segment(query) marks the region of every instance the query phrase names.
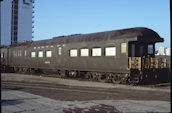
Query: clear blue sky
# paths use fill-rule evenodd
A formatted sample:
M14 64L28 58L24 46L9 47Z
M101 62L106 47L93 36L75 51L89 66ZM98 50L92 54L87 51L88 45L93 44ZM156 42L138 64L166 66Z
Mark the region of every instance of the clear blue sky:
M35 25L34 32L34 40L38 40L49 39L57 36L75 34L80 33L84 34L87 33L91 33L112 30L116 30L125 28L138 27L147 27L152 29L158 33L162 37L165 39L165 42L161 44L156 44L156 48L160 46L170 47L170 5L169 0L35 0L35 16L34 21L35 19L34 27Z

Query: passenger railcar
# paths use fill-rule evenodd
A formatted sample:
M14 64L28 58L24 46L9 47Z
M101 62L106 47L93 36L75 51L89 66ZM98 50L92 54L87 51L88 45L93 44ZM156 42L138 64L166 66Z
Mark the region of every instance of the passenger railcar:
M18 44L19 45L3 48L1 51L1 58L4 59L2 63L3 65L14 68L15 72L20 71L28 72L39 70L54 70L62 76L81 77L79 76L85 77L91 79L96 79L100 81L107 81L117 83L124 83L128 82L132 83L161 82L167 82L169 79L169 75L170 71L166 64L166 59L159 59L155 58L155 43L159 42L163 42L163 38L160 37L157 33L150 29L141 27L139 28L134 28L118 30L103 32L87 34L79 34L67 36L55 37L51 39L24 43Z

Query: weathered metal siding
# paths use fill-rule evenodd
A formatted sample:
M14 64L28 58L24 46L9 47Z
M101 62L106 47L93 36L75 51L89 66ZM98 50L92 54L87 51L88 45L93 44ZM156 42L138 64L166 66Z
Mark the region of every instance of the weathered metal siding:
M128 66L128 47L129 41L137 41L139 40L144 42L145 41L153 39L153 42L158 41L162 41L158 34L148 29L144 28L133 28L131 29L121 30L104 32L88 34L81 35L77 35L61 37L54 38L49 40L37 41L26 44L22 46L14 47L11 49L17 50L21 50L22 52L22 56L17 57L13 57L12 64L14 66L21 67L36 68L57 69L75 70L88 71L121 72L125 72L129 71ZM79 54L79 52L80 48L89 48L90 53L89 57L80 57L80 56L73 58L69 56L69 50L72 49L77 49ZM104 52L104 48L109 46L115 46L116 48L116 53L117 55L112 57L106 56L104 56ZM102 49L102 54L103 56L99 57L95 57L91 56L91 49L94 47L101 47ZM127 43L127 50L126 54L121 54L121 43ZM45 52L47 50L51 50L52 52L52 57L49 58L45 57ZM59 56L57 53L57 45L63 46L62 47L62 55ZM44 50L44 57L39 59L38 55L38 51L41 51L39 50ZM35 58L31 58L31 51L36 51L37 55ZM27 56L24 56L24 51L27 50ZM38 48L39 46L40 47L43 46L45 47L43 48ZM55 47L50 47L52 44ZM37 49L34 49L35 46ZM44 46L50 46L46 47Z
M51 43L49 44L44 45L45 48L34 49L35 46L24 46L13 48L15 50L22 50L22 56L24 57L13 57L13 66L22 67L37 68L56 69L78 70L85 71L100 71L119 72L124 72L128 71L128 49L125 54L121 54L121 43L127 43L128 46L128 41L137 39L134 36L133 38L127 39L108 40L106 41L101 40L99 41L85 42L79 43L81 42L76 42L65 44L58 44L58 41L57 43L53 48L50 47ZM72 49L77 49L79 53L80 48L89 48L89 57L80 57L78 53L78 57L74 57L74 58L69 56L69 50ZM115 46L116 48L116 56L104 56L104 51L105 47L109 47L110 46ZM102 48L102 56L97 56L95 57L91 56L91 49L94 47L98 47ZM57 44L59 45L62 46L62 55L57 55ZM45 57L45 54L46 50L51 50L52 52L52 57L49 58ZM42 51L40 50L44 51L44 55L43 59L38 57L38 51ZM34 51L37 53L37 55L35 58L31 58L31 52ZM27 50L27 56L24 56L24 51ZM43 45L37 45L37 47L41 47ZM49 45L48 49L46 45ZM44 62L49 62L51 63L46 63Z
M122 40L118 39L120 40L112 40L95 42L79 43L74 43L66 44L66 48L65 46L63 49L65 53L63 55L63 60L60 60L60 62L56 61L54 62L57 64L63 64L63 66L61 67L66 68L72 70L78 70L103 71L109 71L111 72L116 71L120 72L129 70L128 69L128 56L127 51L125 54L121 54L121 46L120 44L124 42L127 43L129 42L126 40ZM74 57L70 57L69 54L69 50L71 49L75 49L80 50L82 48L89 48L89 57L79 57L81 56ZM116 48L116 56L105 56L105 50L104 52L105 47L109 47L111 46L115 46ZM91 56L91 49L94 47L98 47L102 48L102 56ZM81 51L77 51L79 52Z
M8 52L9 54L8 48L1 48L1 55L4 57L1 57L1 64L4 65L9 65L8 58L9 60Z

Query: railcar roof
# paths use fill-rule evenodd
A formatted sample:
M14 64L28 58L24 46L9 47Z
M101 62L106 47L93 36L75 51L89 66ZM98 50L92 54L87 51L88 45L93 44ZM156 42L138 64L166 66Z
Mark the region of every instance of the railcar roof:
M83 42L94 41L105 40L122 39L133 38L137 37L137 40L142 42L146 41L147 42L153 43L158 42L163 42L163 38L162 38L154 31L148 28L144 27L134 27L136 28L132 28L116 30L101 32L85 34L75 34L67 36L63 36L55 37L51 39L36 41L34 41L27 44L31 45L29 44L36 46L41 45L58 44L62 43L79 42Z
M154 31L148 28L142 27L134 27L136 28L132 28L116 30L101 32L86 34L77 34L66 36L55 37L51 39L47 40L37 41L34 42L34 45L50 44L59 43L63 43L76 42L80 42L97 41L101 40L116 39L120 39L133 38L138 37L138 41L156 42L163 42L163 38L162 38Z

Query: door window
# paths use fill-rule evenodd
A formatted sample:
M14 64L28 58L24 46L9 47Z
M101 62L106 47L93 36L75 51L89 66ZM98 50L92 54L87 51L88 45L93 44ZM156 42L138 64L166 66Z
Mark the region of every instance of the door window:
M153 44L149 44L148 47L148 54L153 54Z
M135 57L135 44L132 44L131 47L131 57Z

